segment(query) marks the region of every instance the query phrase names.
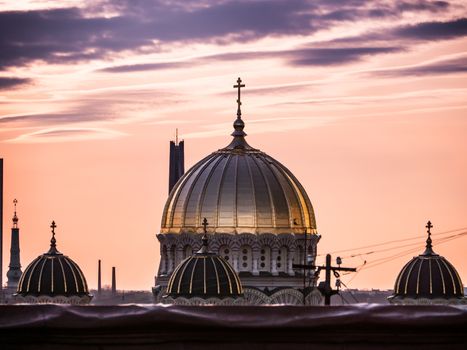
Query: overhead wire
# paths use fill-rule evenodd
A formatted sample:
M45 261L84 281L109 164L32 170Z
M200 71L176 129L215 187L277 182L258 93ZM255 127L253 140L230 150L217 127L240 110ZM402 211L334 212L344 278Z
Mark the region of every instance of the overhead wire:
M384 245L403 242L411 240L423 238L425 236L419 235L415 236L414 236L406 238L394 240L387 241L385 242L368 245L355 248L336 250L329 253L330 254L334 254L338 253L358 250L363 249L371 248ZM432 236L437 236L446 234L463 230L467 230L467 226L462 228L454 229L451 230L434 233L432 233ZM323 256L326 254L319 254L316 256Z
M396 259L416 252L421 250L423 246L422 244L417 244L417 246L394 254L376 259L367 263L365 259L364 263L357 267L357 272L355 272L347 283L350 284L361 271L387 263ZM434 242L432 242L438 246L453 240L467 236L467 231L462 232L458 233L445 237L441 237ZM459 231L457 230L452 230L450 231L444 232L444 234ZM397 247L400 248L413 245L413 244L405 245ZM365 254L357 254L355 256L362 256ZM386 250L380 250L379 252L387 251L392 249ZM341 282L348 290L348 287L341 281ZM342 274L347 275L351 273L349 272L345 273Z

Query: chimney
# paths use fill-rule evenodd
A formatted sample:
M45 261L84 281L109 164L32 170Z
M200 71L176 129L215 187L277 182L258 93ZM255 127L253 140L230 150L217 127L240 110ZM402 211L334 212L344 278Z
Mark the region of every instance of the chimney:
M170 141L170 147L169 180L169 194L172 189L176 183L184 173L184 141L178 141L178 129L176 129L176 136L175 141Z
M115 295L116 295L116 268L114 267L112 267L112 294Z
M97 291L98 295L101 295L101 261L99 258L98 263L98 284Z

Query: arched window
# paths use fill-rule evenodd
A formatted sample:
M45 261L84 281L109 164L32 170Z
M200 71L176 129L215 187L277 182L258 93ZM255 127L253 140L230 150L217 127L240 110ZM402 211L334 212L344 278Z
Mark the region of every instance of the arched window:
M223 245L219 247L219 251L218 252L219 256L223 257L225 260L232 264L233 264L232 257L232 253L230 247L226 245Z
M239 271L251 271L252 267L252 251L251 247L247 245L244 245L240 247L239 262Z
M258 267L259 271L265 271L270 272L271 270L271 248L268 246L262 246L260 250L259 263L258 261L259 266Z

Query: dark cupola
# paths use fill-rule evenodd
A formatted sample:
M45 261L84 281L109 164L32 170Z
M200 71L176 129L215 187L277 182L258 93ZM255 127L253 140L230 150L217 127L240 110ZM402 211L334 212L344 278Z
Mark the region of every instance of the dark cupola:
M411 260L403 267L396 280L393 295L389 297L389 301L394 304L458 304L465 303L462 281L458 273L452 264L445 258L435 253L432 246L431 231L432 225L429 220L426 226L428 235L426 242L426 250L420 255L415 257Z
M227 298L235 299L243 295L242 285L237 274L229 263L222 257L208 250L208 239L206 231L207 224L207 220L203 219L203 225L205 229L205 233L202 240L203 244L198 252L182 261L176 268L169 281L165 295L173 299L181 298L189 299L197 297L204 300L212 298L211 302L216 303L221 300Z
M15 295L16 302L37 303L83 304L89 303L92 297L89 293L85 277L79 266L70 258L58 251L56 246L55 231L56 225L54 220L51 225L52 231L52 237L49 251L39 256L29 264L22 275L18 285L17 293Z

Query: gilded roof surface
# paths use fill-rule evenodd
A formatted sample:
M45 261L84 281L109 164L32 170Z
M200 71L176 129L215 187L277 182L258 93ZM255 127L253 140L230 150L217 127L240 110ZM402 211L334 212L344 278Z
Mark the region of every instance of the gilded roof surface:
M202 221L205 217L210 223L209 232L227 233L303 233L306 228L309 233L316 233L316 225L314 213L311 203L303 187L291 172L283 165L265 153L248 145L245 140L244 125L239 107L234 125L233 140L228 146L210 154L196 164L181 177L170 193L164 209L160 233L202 232Z

